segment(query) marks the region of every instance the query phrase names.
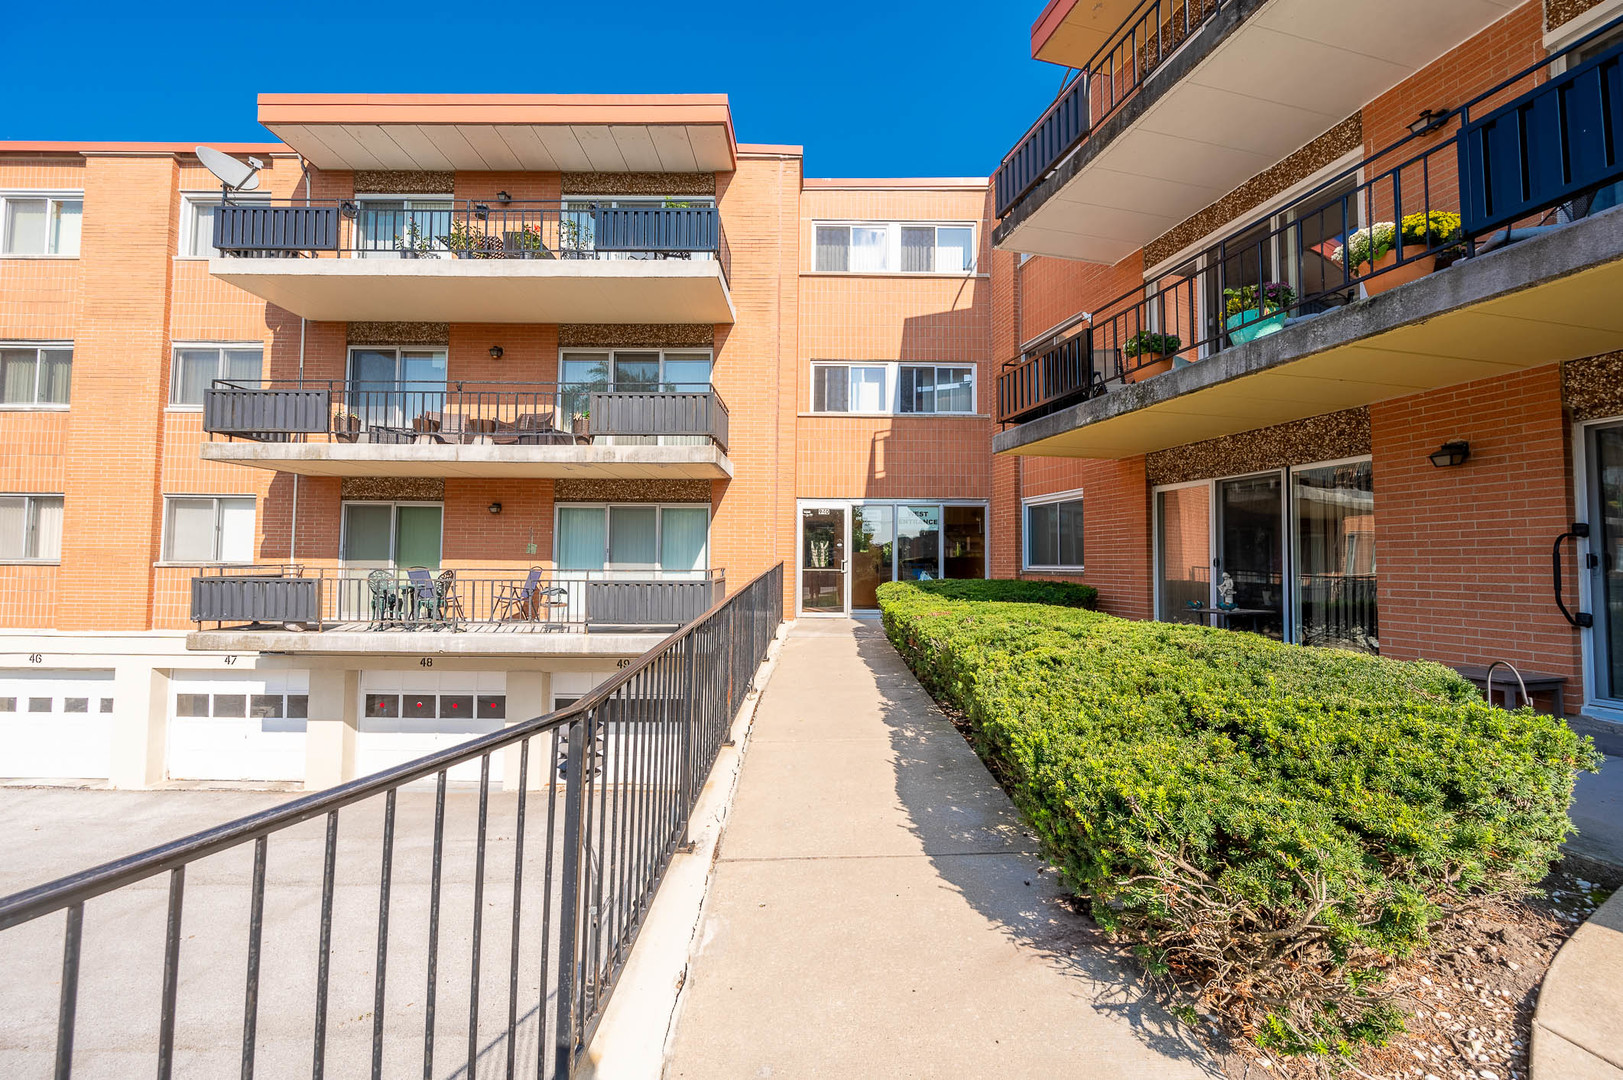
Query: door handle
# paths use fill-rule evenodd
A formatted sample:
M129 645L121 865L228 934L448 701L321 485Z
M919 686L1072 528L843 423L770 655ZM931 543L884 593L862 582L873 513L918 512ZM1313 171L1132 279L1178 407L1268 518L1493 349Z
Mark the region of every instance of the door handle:
M1564 532L1557 537L1552 547L1552 570L1555 600L1559 609L1568 622L1575 628L1591 628L1594 622L1592 614L1580 611L1574 613L1568 609L1563 598L1562 561L1562 545L1567 539L1572 539L1576 547L1576 540L1589 538L1590 533L1589 524L1582 522L1574 522L1568 531Z

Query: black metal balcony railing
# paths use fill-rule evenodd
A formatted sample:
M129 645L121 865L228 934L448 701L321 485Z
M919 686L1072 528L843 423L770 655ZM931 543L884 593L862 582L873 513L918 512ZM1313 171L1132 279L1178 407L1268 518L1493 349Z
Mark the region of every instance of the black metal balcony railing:
M635 389L610 389L607 383L404 382L400 383L303 380L217 380L204 393L203 428L211 434L260 441L322 441L348 443L423 444L565 445L588 444L599 438L700 439L727 450L730 420L726 405L710 384L667 383Z
M444 205L384 207L360 198L342 200L226 203L214 215L214 246L227 256L262 255L340 254L357 258L563 260L662 259L719 260L724 275L730 271L730 256L718 208L671 201L659 206L610 206L586 199L553 201L444 200Z
M1327 179L1282 207L1189 257L1182 265L1096 308L1083 332L1007 362L997 380L998 418L1003 423L1023 423L1121 385L1143 380L1348 303L1437 268L1623 203L1623 45L1557 74L1555 63L1623 23L1621 18L1472 98L1426 131L1410 134Z
M0 930L8 947L37 946L56 929L36 920L61 913L60 989L27 999L54 1015L55 1036L23 1050L29 1075L70 1076L76 1063L98 1073L172 1075L177 1055L202 1075L252 1075L256 1070L352 1076L378 1076L525 1075L561 1080L575 1074L641 929L667 866L688 835L689 817L782 619L782 564L712 607L574 704L404 764L1 898ZM261 976L288 978L284 961L311 953L314 974L297 1029L284 1014L261 1027ZM476 810L447 791L449 773L464 764L478 771ZM503 777L508 798L491 792L492 756L516 750L516 774ZM398 805L403 788L432 783L433 810ZM473 863L472 888L463 892L444 868L465 856ZM372 925L364 949L344 936L347 919ZM426 995L403 1008L399 988L404 978ZM240 880L221 873L238 856L252 867ZM148 975L140 961L148 944L163 957ZM442 1037L465 1016L465 1040ZM150 976L151 1012L137 987ZM367 1000L367 1013L333 1012ZM354 847L377 844L370 858ZM153 1054L138 1067L131 1055Z
M1236 6L1237 0L1142 0L1016 144L994 173L995 211L1001 218L1086 140L1091 132L1117 111L1157 69L1223 8Z
M725 593L725 574L723 570L653 571L458 568L441 570L242 565L213 568L192 579L190 618L198 624L280 626L291 624L317 631L404 630L580 632L603 626L670 628L689 623Z

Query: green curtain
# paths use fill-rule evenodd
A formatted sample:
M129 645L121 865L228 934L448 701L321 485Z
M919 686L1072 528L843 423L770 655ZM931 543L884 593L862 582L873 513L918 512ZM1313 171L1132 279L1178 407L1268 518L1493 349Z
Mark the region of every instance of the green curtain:
M707 567L707 541L709 512L705 506L666 508L663 513L660 565L664 571L704 571Z
M565 570L601 570L604 566L606 539L606 516L602 508L565 507L559 509L557 547L559 568Z
M438 569L441 557L441 537L442 509L437 506L399 506L397 510L397 528L395 550L395 562L398 567L424 567Z

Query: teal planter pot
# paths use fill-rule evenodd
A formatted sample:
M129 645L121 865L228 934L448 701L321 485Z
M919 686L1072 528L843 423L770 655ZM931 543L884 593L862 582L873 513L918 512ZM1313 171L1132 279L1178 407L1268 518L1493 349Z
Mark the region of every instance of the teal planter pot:
M1259 309L1248 309L1227 318L1226 324L1232 344L1242 344L1256 338L1276 333L1283 328L1287 319L1286 313L1282 311L1263 317Z

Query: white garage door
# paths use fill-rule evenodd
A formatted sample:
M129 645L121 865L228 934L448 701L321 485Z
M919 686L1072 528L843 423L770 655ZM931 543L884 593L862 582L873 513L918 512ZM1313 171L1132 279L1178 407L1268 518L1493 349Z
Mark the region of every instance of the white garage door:
M166 774L173 779L216 780L300 781L304 778L306 720L308 709L308 672L232 672L175 670L171 679Z
M435 672L425 671L362 672L360 714L356 746L357 775L366 775L464 742L478 735L502 728L506 717L505 672ZM478 781L481 772L477 761L451 769L449 780ZM491 757L490 779L501 779L503 753Z
M0 777L33 779L60 778L106 779L109 775L111 725L114 707L112 671L84 671L49 669L0 669Z

